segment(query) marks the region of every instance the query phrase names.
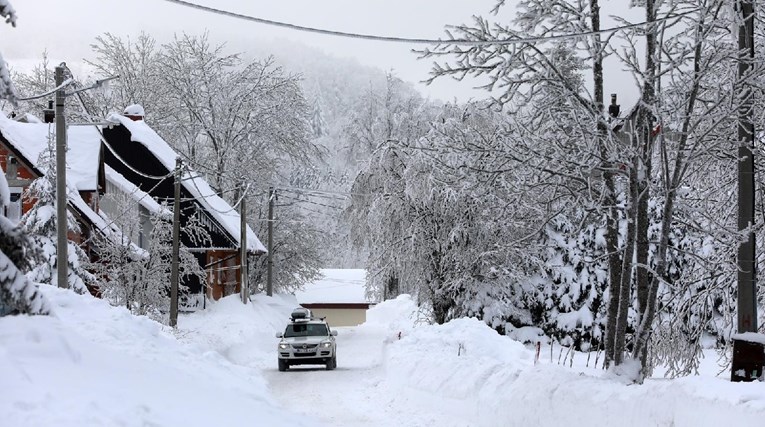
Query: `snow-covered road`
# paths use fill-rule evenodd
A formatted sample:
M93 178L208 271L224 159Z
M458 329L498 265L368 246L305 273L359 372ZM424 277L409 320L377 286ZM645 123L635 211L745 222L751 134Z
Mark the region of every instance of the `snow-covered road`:
M468 421L454 417L454 411L442 407L444 401L410 390L391 390L385 382L382 362L387 340L391 338L381 331L356 328L336 328L338 332L338 368L333 371L326 371L323 366L304 366L292 367L286 372L279 372L276 368L276 355L274 354L273 368L265 370L264 374L274 395L281 404L292 411L320 421L330 426L445 426L470 426Z
M243 305L236 296L224 298L200 312L181 316L176 331L103 301L45 285L41 288L55 309L55 316L7 316L0 319L0 424L17 427L58 426L191 426L267 427L285 424L306 427L333 426L495 427L516 426L668 426L687 427L728 425L760 427L765 416L765 383L735 383L715 376L716 366L702 366L702 375L671 380L647 381L643 386L630 385L623 379L601 369L586 366L583 353L567 365L541 360L535 366L532 349L496 332L477 319L457 319L442 325L421 325L412 317L417 307L408 295L378 304L367 312L367 322L360 327L338 330L338 370L305 367L283 372L276 371L276 332L283 329L296 300L287 296L255 296L252 304Z

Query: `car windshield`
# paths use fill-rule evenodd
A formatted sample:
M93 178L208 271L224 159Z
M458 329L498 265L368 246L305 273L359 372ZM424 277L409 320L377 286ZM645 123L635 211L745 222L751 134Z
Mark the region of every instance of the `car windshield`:
M329 335L326 324L297 323L288 325L283 336L288 338L291 337L314 336L325 336Z

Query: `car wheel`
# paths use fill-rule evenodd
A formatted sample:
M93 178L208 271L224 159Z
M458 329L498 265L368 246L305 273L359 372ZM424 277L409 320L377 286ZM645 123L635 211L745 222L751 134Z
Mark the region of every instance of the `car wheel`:
M288 362L287 361L283 359L279 359L278 362L278 370L281 372L283 372L287 370L289 366Z
M335 354L326 365L326 369L328 370L332 370L336 368L337 366L336 356Z

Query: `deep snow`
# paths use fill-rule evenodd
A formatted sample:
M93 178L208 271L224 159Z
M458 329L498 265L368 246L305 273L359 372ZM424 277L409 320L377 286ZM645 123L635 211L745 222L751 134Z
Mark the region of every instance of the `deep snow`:
M272 397L259 371L232 364L219 353L206 351L202 347L180 343L168 329L144 317L134 317L126 309L111 307L104 301L43 285L43 291L52 303L56 314L49 316L7 316L0 319L0 425L12 427L35 426L213 426L266 426L280 423L314 425L279 407Z
M206 311L181 315L177 332L96 299L42 286L55 311L54 317L0 317L0 424L12 426L179 425L270 426L274 425L379 426L512 426L517 425L622 426L701 426L712 425L761 426L765 417L765 383L730 383L726 376L716 379L714 361L708 359L701 376L673 380L650 379L643 385L630 385L603 370L584 367L586 355L577 354L572 367L557 364L558 349L542 348L541 358L535 365L533 348L498 334L475 319L461 319L436 327L419 322L416 304L407 295L380 304L369 310L367 323L355 328L338 328L338 370L328 372L318 365L277 372L274 333L282 330L297 301L294 296L254 296L251 304L243 305L235 295L212 304Z

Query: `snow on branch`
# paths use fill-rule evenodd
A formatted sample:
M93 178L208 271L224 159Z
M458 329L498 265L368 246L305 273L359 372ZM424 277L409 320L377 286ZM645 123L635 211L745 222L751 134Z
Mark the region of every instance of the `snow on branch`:
M17 16L15 10L10 3L6 0L0 0L0 16L6 19L6 23L10 23L14 28L16 25Z

